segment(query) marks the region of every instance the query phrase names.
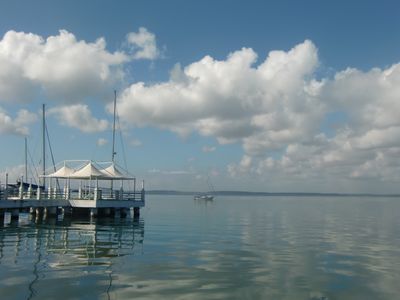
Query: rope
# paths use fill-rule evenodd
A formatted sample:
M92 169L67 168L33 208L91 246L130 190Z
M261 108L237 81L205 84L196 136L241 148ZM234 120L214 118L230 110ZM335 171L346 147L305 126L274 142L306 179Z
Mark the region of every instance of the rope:
M52 149L49 136L47 125L47 121L45 124L45 129L48 143L51 155L53 165L54 173L56 170L55 162ZM59 190L60 188L59 181L57 177L56 179L56 183Z
M116 111L116 115L119 129L120 129L119 131L121 143L123 156L124 164L124 166L126 170L128 169L127 165L125 149L123 138L122 131L121 129L119 116L117 110Z
M27 150L28 154L31 164L32 167L29 168L30 173L32 176L35 184L37 184L36 178L39 178L39 175L36 167L35 166L32 156L29 150L29 147Z

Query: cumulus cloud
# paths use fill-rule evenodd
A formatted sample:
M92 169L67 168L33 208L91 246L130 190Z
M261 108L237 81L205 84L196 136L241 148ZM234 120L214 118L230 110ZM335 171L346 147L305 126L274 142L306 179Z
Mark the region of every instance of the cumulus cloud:
M9 114L0 107L0 134L26 135L29 135L29 129L28 125L36 121L37 119L37 115L28 111L24 109L18 111L17 115L14 119L8 115Z
M49 110L49 115L55 115L63 125L74 128L78 129L83 132L88 133L99 132L107 130L109 127L109 122L106 120L100 120L92 116L92 114L87 105L81 104L74 104L76 105L64 106L56 107Z
M317 47L308 39L286 51L272 51L265 57L260 58L252 48L243 48L229 54L226 59L218 60L208 55L186 66L176 64L171 71L169 80L155 84L133 83L122 92L118 99L118 108L123 125L142 126L152 126L172 131L182 136L196 132L204 136L214 137L220 144L241 143L244 152L242 159L229 165L227 170L231 176L250 174L264 179L269 174L285 179L334 178L358 179L378 178L383 181L397 180L400 175L400 117L400 63L383 69L375 68L365 72L352 68L345 69L328 78L315 75L319 64ZM117 81L121 82L124 76L123 65L133 59L154 59L160 57L154 34L141 27L138 32L129 33L126 38L131 52L107 52L105 41L101 38L93 42L80 41L72 33L62 31L57 35L46 38L37 35L11 31L7 32L0 41L0 101L14 100L27 101L38 92L56 96L63 100L74 101L88 97L100 97ZM51 111L64 124L89 133L108 129L108 121L94 118L86 104L60 106ZM28 130L27 124L33 121L34 116L22 111L13 119L8 112L0 110L0 133L26 134ZM335 117L336 112L344 118Z
M281 51L272 51L264 62L255 68L257 55L252 49L244 48L229 55L226 60L218 61L208 56L182 69L178 65L171 73L170 81L149 86L140 82L132 85L123 92L119 100L119 106L122 119L140 126L153 125L168 129L183 135L196 131L205 136L215 136L221 144L240 141L245 143L248 150L256 153L260 149L274 149L299 138L306 140L314 132L313 123L317 122L323 111L323 106L315 96L321 84L307 78L318 65L317 51L312 42L306 41L287 52Z
M11 167L7 167L0 171L0 180L2 183L3 184L5 183L6 175L7 173L8 175L8 181L9 183L13 183L17 181L16 180L21 178L25 172L25 165L19 165L17 166Z
M230 175L234 177L235 176L238 174L248 173L251 169L252 165L252 159L250 156L246 155L244 155L241 160L238 164L229 164L227 168Z
M60 30L57 35L45 37L32 33L18 32L10 30L0 39L0 101L13 101L26 102L31 101L39 94L43 94L54 100L69 102L76 102L87 97L95 97L101 99L108 99L115 85L123 82L125 76L124 65L134 59L156 59L161 55L156 43L156 36L145 28L141 27L138 32L132 32L127 35L127 41L132 49L133 54L120 51L111 52L106 49L106 40L101 37L93 42L78 40L74 34L65 30Z
M206 136L214 136L220 144L237 142L243 145L244 155L241 161L228 165L228 171L232 176L247 174L279 174L284 178L306 179L311 177L316 178L367 178L378 177L382 180L393 180L398 177L399 165L395 158L400 149L400 63L384 69L375 69L365 72L350 68L337 73L333 78L318 79L315 74L319 64L317 47L307 40L287 51L271 51L266 58L257 64L258 55L249 47L230 53L225 60L217 60L208 56L183 68L178 64L172 69L169 81L148 85L141 82L133 84L124 91L120 98L121 118L134 126L154 126L170 130L184 136L194 131ZM321 127L338 112L346 117L330 121L336 125L329 132Z
M160 57L160 51L157 47L156 38L154 34L150 32L144 27L140 27L138 32L132 32L127 34L126 38L127 42L131 49L133 53L132 55L134 59L147 59L152 60L156 59Z
M7 101L15 100L28 101L34 97L33 91L46 93L48 96L67 101L74 101L81 98L92 96L102 96L107 90L112 90L112 86L123 78L122 65L129 61L129 56L122 52L109 53L106 49L106 43L104 38L99 38L94 43L79 40L71 33L65 30L60 30L58 35L45 38L41 36L31 33L8 31L0 41L0 63L2 67L0 71L0 100Z

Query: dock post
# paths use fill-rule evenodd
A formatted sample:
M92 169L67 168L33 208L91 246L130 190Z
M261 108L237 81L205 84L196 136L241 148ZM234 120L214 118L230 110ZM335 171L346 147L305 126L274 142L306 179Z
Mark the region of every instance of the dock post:
M80 181L78 192L78 199L82 199L82 181Z
M111 213L111 209L109 208L105 208L104 207L103 212L105 216L109 216Z
M36 199L39 200L41 199L41 188L42 187L38 186L37 191L37 195Z
M134 207L133 212L134 210L134 216L136 217L140 216L140 208L138 207Z
M68 186L64 185L63 192L63 197L64 199L68 199L67 194L67 187Z
M7 200L8 196L8 173L6 173L6 183L4 195L5 200Z
M48 192L47 195L48 193L47 197L48 195L48 199L51 199L52 194L51 181L51 177L49 180L49 184L47 192Z
M144 182L144 180L142 180L141 196L141 201L143 201L144 203L145 199L145 190L144 185L145 187Z
M23 197L23 176L21 176L21 180L19 188L19 199L21 199L22 201Z
M72 208L70 207L64 207L63 210L64 215L67 216L68 214L68 216L72 215Z
M57 207L47 207L46 210L46 215L49 216L55 216L57 213Z
M68 178L67 183L67 196L66 200L69 200L70 198L70 178Z
M19 209L17 208L13 208L11 211L11 218L13 219L17 219L19 216Z
M127 208L121 208L120 211L120 215L123 219L124 218L127 216Z
M27 198L30 199L31 199L32 195L32 186L31 182L28 188L27 194Z
M98 212L97 208L91 208L90 211L90 216L93 217L97 217Z

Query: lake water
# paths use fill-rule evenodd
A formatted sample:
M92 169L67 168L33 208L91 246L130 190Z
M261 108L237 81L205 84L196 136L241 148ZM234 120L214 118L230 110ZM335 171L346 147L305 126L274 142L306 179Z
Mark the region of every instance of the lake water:
M194 201L190 196L149 196L140 218L74 219L23 220L19 223L15 221L0 228L0 299L9 299L314 299L400 299L400 198L313 197L217 197L211 202Z

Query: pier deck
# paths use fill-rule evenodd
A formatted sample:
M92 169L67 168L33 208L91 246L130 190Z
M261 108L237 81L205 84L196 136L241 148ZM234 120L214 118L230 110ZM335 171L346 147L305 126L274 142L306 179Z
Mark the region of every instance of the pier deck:
M62 199L46 199L42 200L32 199L6 199L2 198L4 199L0 199L0 209L28 208L37 208L60 207L85 208L141 208L145 206L145 201L133 200L97 200L75 199L68 200Z
M111 210L124 210L133 208L136 215L139 215L139 209L145 206L145 195L144 190L131 192L126 190L126 192L119 190L107 195L103 194L104 190L98 189L94 189L89 192L84 190L71 192L67 189L61 190L54 188L42 193L38 190L6 189L0 186L0 211L12 211L14 215L18 215L19 210L23 211L29 209L34 212L40 212L44 210L50 214L55 214L58 208L66 209L71 207L73 212L75 208L81 214L83 210L95 216L99 213L107 216Z

